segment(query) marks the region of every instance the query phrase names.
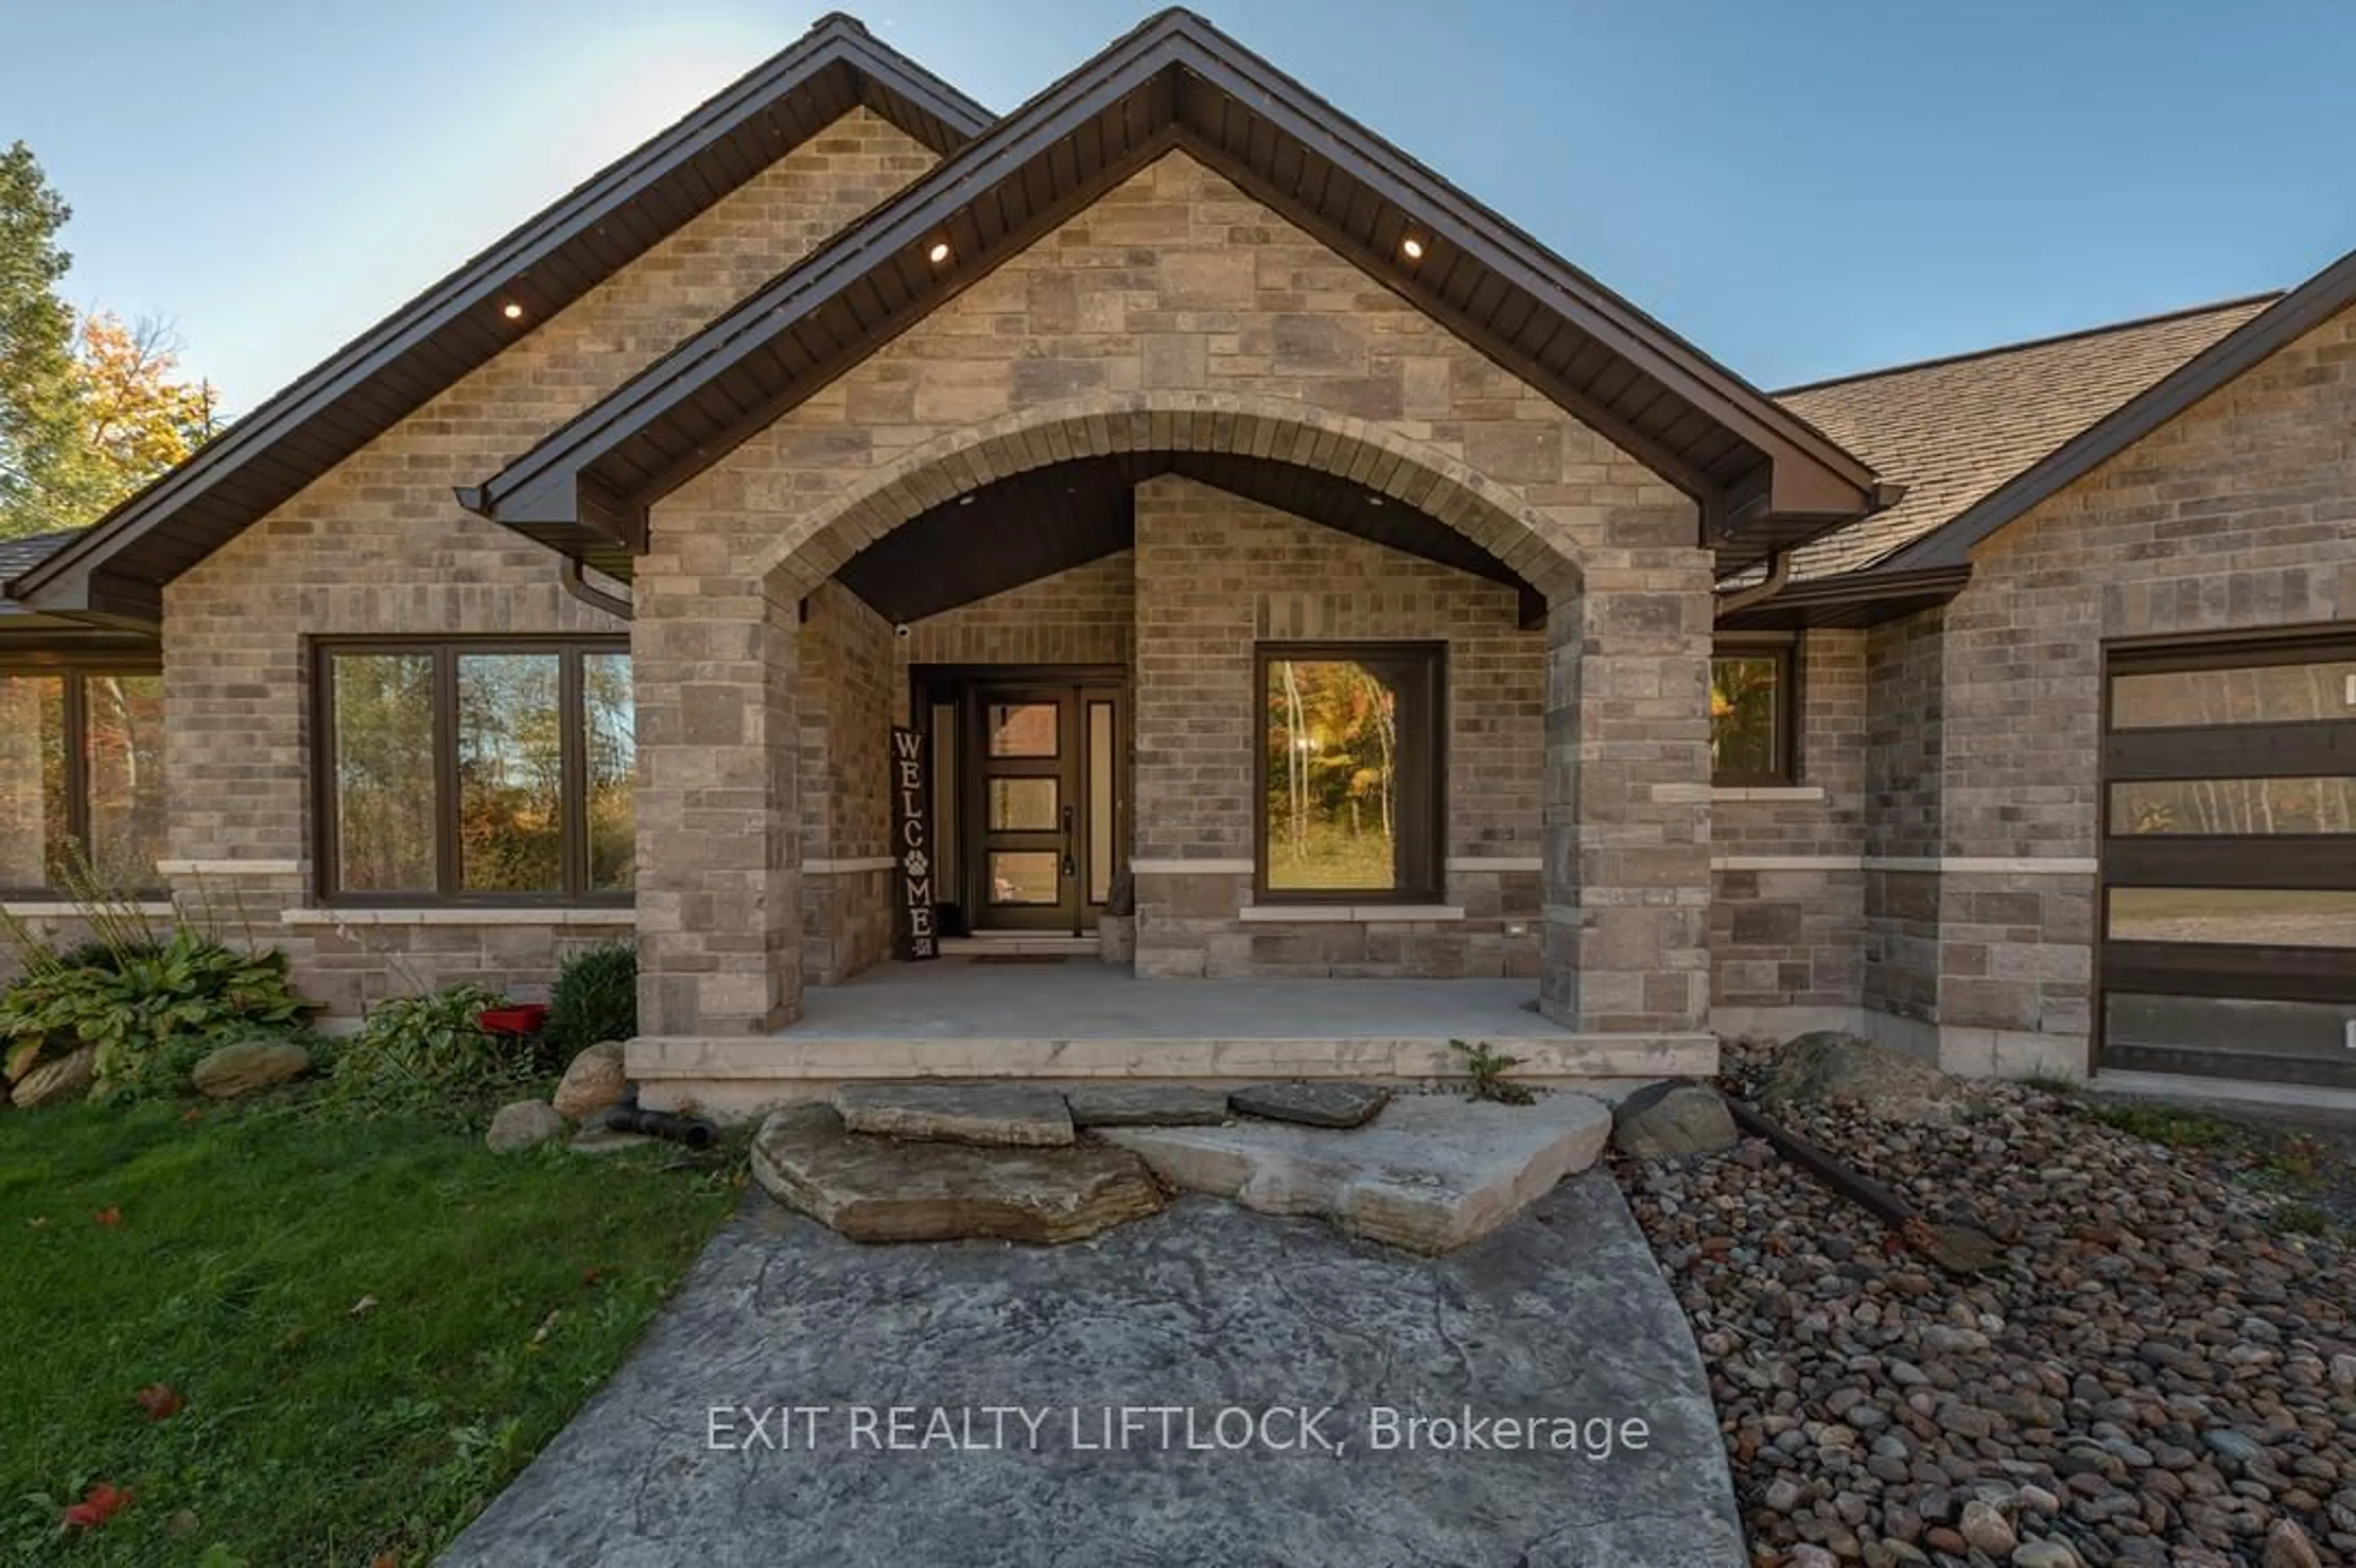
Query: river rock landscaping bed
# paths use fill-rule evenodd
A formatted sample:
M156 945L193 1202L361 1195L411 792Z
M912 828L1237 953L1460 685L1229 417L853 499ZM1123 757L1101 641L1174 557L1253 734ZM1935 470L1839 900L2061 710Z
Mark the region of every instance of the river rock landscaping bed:
M1975 1277L1947 1275L1755 1138L1722 1153L1615 1168L1701 1344L1757 1563L1811 1568L1850 1563L2059 1568L2304 1568L2356 1560L2356 1249L2302 1200L2253 1184L2267 1175L2220 1152L2175 1149L2102 1123L2077 1099L2017 1084L1967 1085L1951 1114L1917 1123L1875 1120L1843 1101L1779 1102L1776 1121L1911 1201L1929 1221L1978 1226L2004 1243L2001 1266ZM1725 1088L1748 1097L1760 1091L1769 1054L1738 1043L1728 1047Z

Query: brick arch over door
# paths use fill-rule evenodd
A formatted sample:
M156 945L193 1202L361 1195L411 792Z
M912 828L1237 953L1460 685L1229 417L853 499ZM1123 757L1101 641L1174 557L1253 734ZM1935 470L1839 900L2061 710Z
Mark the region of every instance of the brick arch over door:
M1268 457L1333 475L1413 507L1513 568L1550 602L1569 602L1580 593L1580 571L1561 527L1533 514L1521 496L1456 458L1388 425L1344 415L1302 401L1234 393L1178 391L1088 396L1010 412L925 443L866 475L820 520L773 541L756 570L766 592L778 598L809 593L868 545L925 512L998 479L1077 458L1162 451L1215 453Z

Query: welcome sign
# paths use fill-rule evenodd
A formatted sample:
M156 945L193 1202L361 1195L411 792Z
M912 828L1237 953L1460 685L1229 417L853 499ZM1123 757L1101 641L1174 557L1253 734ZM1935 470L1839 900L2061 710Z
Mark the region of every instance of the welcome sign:
M895 858L899 881L898 956L904 960L927 960L938 957L933 873L926 808L928 795L928 760L925 736L917 731L894 726L891 731Z

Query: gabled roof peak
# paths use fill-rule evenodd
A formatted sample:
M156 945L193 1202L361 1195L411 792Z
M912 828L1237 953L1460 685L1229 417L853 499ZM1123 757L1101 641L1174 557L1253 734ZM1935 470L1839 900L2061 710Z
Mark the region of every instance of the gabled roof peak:
M465 505L611 571L626 571L652 502L1156 158L1178 149L1205 163L1698 500L1708 538L1728 570L1886 504L1890 496L1867 464L1656 321L1190 11L1176 7L1155 14L978 136L975 141L461 498Z
M153 624L160 616L160 586L506 347L517 336L501 303L520 304L522 324L545 321L798 144L862 106L941 155L957 150L991 123L988 110L872 35L857 19L839 12L821 16L801 37L695 108L667 130L609 165L326 359L5 589L9 595L53 610Z

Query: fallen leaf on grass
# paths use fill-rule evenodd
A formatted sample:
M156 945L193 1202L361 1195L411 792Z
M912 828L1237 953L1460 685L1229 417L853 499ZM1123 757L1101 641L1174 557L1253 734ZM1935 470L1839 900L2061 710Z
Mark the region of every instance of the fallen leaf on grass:
M110 1229L119 1227L122 1222L122 1214L119 1205L110 1205L94 1211L93 1220L98 1225Z
M27 1223L28 1228L37 1230L46 1228L49 1223L48 1218L45 1216L35 1216L27 1219Z
M364 1295L349 1309L349 1315L356 1317L363 1316L376 1308L379 1304L378 1298L370 1295Z
M596 1285L605 1272L603 1265L594 1265L583 1271L581 1283L585 1287Z
M563 1316L560 1309L551 1311L541 1324L530 1341L530 1347L536 1349L544 1344Z
M142 1387L134 1396L151 1423L164 1421L185 1407L185 1398L168 1384L157 1382Z
M90 1488L82 1501L65 1509L62 1518L62 1527L71 1530L97 1529L102 1526L132 1501L133 1494L128 1488L118 1488L108 1483L97 1483Z

